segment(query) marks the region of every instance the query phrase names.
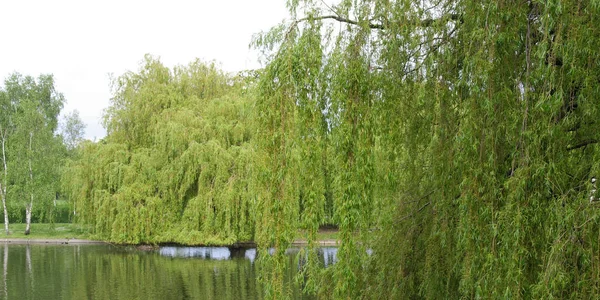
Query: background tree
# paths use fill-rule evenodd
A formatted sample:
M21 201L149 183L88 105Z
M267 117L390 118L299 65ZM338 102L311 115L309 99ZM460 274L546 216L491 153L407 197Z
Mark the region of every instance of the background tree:
M80 118L78 110L75 110L71 112L64 115L61 121L60 128L60 133L66 146L67 150L72 151L78 147L82 143L84 139L85 130L86 126L84 122Z
M54 78L50 75L42 75L36 80L30 76L23 76L17 73L6 78L4 89L11 106L9 119L12 132L9 140L10 144L7 148L7 165L12 171L9 180L12 195L17 199L24 199L26 228L25 233L29 234L33 207L34 203L55 198L58 182L55 171L58 170L60 162L52 156L62 156L59 147L54 146L60 143L55 134L58 123L57 119L64 102L64 97L54 89Z
M175 242L193 244L224 244L254 239L254 209L251 205L255 196L251 191L251 163L253 159L253 148L250 142L253 135L251 88L252 78L230 76L219 70L215 64L198 61L172 69L163 66L157 58L146 56L138 72L129 72L113 81L113 98L104 118L108 136L97 143L83 143L80 158L70 162L63 173L63 188L72 200L78 221L92 226L94 232L109 240L124 243L146 243Z
M8 174L7 155L7 144L9 144L8 139L12 132L13 127L11 115L13 112L12 104L7 94L4 90L0 90L0 105L2 117L0 119L0 133L2 156L2 173L0 173L2 177L0 189L0 195L2 199L5 234L9 235L9 222L7 206Z

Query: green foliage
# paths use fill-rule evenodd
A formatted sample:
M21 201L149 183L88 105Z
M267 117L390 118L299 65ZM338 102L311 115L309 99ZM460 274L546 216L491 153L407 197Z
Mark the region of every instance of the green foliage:
M33 207L31 223L45 223L49 224L56 223L67 223L71 222L72 208L65 200L57 201L57 206L54 206L52 201L47 201ZM7 208L10 219L12 223L11 228L11 238L17 231L13 225L26 222L26 213L25 206L21 203L13 204L9 204ZM3 219L3 212L0 210L0 219Z
M283 284L290 262L283 254L301 227L309 243L301 275L306 291L327 298L345 299L492 298L598 298L599 288L598 208L592 194L591 178L600 176L598 141L600 62L599 5L588 1L342 1L331 7L319 1L287 1L293 22L280 24L271 31L255 36L254 45L262 50L269 63L262 71L234 78L201 61L170 70L148 55L138 73L130 72L114 80L114 97L104 119L109 135L99 143L82 143L79 157L69 162L63 177L64 190L72 200L76 217L106 239L126 243L176 242L197 244L226 243L251 239L258 242L260 275L266 285L265 298L279 299L291 296ZM314 248L319 224L338 224L341 241L336 265L323 271L317 263Z
M259 212L268 218L257 229L267 233L263 246L286 242L291 229L279 228L281 220L296 220L296 210L301 211L302 226L306 226L309 240L323 210L323 196L332 193L334 215L342 241L336 266L323 272L315 271L309 262L305 275L309 283L320 282L319 295L328 298L367 298L384 299L427 298L598 298L598 205L590 202L591 178L598 175L598 97L600 90L598 5L588 1L398 1L342 1L333 7L317 1L288 1L292 22L282 24L254 39L270 61L260 79L259 113L257 142L264 189L272 192L261 194ZM283 295L281 283L272 279L273 298ZM289 180L301 168L298 186ZM276 267L283 262L276 256L269 258ZM316 291L315 284L307 284L307 290ZM366 248L374 250L371 256L366 255Z
M0 126L2 145L2 168L3 202L7 202L7 214L10 219L21 221L21 208L28 210L35 210L36 219L52 222L54 205L59 189L60 167L66 154L66 150L60 137L56 135L58 123L58 116L65 100L63 96L55 90L53 75L41 75L36 79L30 76L24 76L14 73L5 80L3 89L0 91L2 111L0 117Z
M73 152L84 139L85 129L86 126L81 119L77 110L74 110L64 116L60 125L61 137L62 135L64 143L68 150Z
M244 78L233 78L218 70L215 65L196 61L187 66L168 69L155 59L147 55L139 73L130 72L114 80L114 97L105 117L108 136L98 143L83 143L79 150L79 157L69 162L63 177L63 189L73 202L76 218L80 222L91 225L99 236L111 241L122 243L159 243L174 242L186 244L230 244L236 241L252 240L254 236L254 217L252 203L255 198L251 191L253 148L250 143L254 133L252 119L252 100L247 94L252 82Z

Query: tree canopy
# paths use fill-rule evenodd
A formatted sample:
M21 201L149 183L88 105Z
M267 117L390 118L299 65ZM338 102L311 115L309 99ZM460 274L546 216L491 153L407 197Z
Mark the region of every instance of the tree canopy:
M250 144L253 134L252 101L244 90L252 83L241 77L232 77L219 70L215 64L196 61L184 66L168 69L156 58L147 55L138 73L130 72L115 79L113 83L114 95L105 115L105 125L109 135L97 143L83 143L80 159L71 161L62 183L74 201L75 214L78 220L92 225L95 233L112 241L124 243L143 243L176 242L192 244L224 244L252 240L254 229L254 217L251 204L254 198L249 192L251 175L250 165L253 149Z
M64 149L61 138L56 134L58 123L58 116L63 106L65 100L62 94L55 90L53 75L41 75L37 78L14 73L4 81L4 85L0 92L0 137L2 144L2 161L1 190L5 221L5 232L9 233L8 221L11 214L18 222L22 221L20 213L24 206L26 222L30 222L35 203L38 219L51 221L49 206L55 199L60 187L60 169L64 155Z
M325 148L316 146L321 140L330 139L334 151L328 152L327 159L335 161L333 186L336 220L340 227L342 240L338 263L320 281L321 296L337 298L531 298L598 297L597 266L600 262L598 206L590 202L591 178L597 176L598 160L599 81L599 2L590 1L343 1L331 6L322 1L287 1L292 20L255 37L255 45L263 50L269 62L260 81L257 105L261 110L257 124L266 133L257 135L268 162L270 193L260 211L271 213L263 231L287 237L291 230L279 227L294 211L281 204L300 198L294 180L297 168L309 181L320 176L323 169L313 166ZM321 180L303 186L304 211L317 211L324 192ZM307 219L314 227L318 222Z
M599 293L598 267L600 263L598 198L593 180L599 173L598 133L600 82L600 1L475 1L343 0L332 6L322 1L289 0L290 20L254 37L253 45L261 51L268 63L262 71L234 76L221 72L215 64L199 61L171 69L148 55L137 72L129 72L114 80L111 104L103 120L109 135L97 143L82 143L79 158L69 162L62 184L73 200L77 220L91 225L98 235L112 241L128 243L176 242L194 244L223 244L249 240L258 242L260 273L267 287L265 298L282 299L289 293L283 285L286 265L285 250L302 228L309 243L302 262L304 289L325 298L347 299L462 298L597 298ZM341 241L336 265L321 269L316 260L316 232L323 223L339 225Z

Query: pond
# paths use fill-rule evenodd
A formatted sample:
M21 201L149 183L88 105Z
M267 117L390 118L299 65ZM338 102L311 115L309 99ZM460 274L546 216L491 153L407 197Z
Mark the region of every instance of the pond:
M14 245L0 244L0 299L176 299L261 299L262 289L256 279L256 269L255 265L256 249L241 249L221 247L162 247L153 251L140 251L133 247L124 247L105 245ZM322 263L326 266L335 263L337 248L321 248L319 252ZM297 270L290 270L285 281L292 286L294 299L311 299L307 295L303 295L292 279ZM290 260L294 262L294 255L299 249L288 250Z

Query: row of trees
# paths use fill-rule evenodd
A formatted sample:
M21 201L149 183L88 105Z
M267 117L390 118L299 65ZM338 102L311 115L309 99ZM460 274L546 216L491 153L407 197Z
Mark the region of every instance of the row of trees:
M83 125L76 112L66 115L63 124L63 133L59 135L59 115L65 101L63 95L55 90L53 77L49 75L42 75L36 78L14 74L6 79L0 93L0 134L2 171L0 175L0 197L2 201L5 233L9 235L9 216L20 218L20 212L25 208L26 235L30 233L30 226L35 203L39 220L51 221L52 206L55 206L60 189L61 165L83 136ZM68 147L64 142L65 138L70 141Z
M107 137L97 143L87 142L81 144L77 157L68 161L63 172L63 191L71 199L77 220L91 226L92 231L100 237L119 243L156 243L175 242L189 244L229 244L239 241L252 241L256 239L256 231L266 227L260 222L271 222L278 219L265 216L263 199L277 190L268 188L264 180L270 171L264 163L273 158L258 152L257 136L269 133L256 125L257 116L270 110L256 106L258 72L247 72L232 76L221 71L214 64L200 61L169 69L154 57L147 54L138 72L129 72L113 80L113 96L110 107L105 112L104 124L108 132ZM309 154L313 146L320 151L304 169L297 168L293 184L295 198L291 218L280 224L290 228L313 226L304 220L315 220L317 225L333 223L333 193L330 187L335 163L328 160L328 139L321 139L289 155L298 157ZM323 190L316 209L312 203L315 192L302 186L320 184ZM317 131L328 130L324 118L319 118ZM274 241L278 233L266 233ZM313 172L314 167L320 170L321 176Z
M439 0L433 1L343 0L333 7L321 1L287 1L292 20L256 37L253 45L262 50L269 64L261 72L230 77L211 64L197 62L170 70L149 56L138 73L128 73L114 80L114 97L104 120L109 135L102 142L84 144L81 158L70 163L63 182L74 203L78 219L92 226L98 235L119 242L229 243L240 240L254 239L262 250L274 246L275 252L259 251L260 273L266 284L266 298L281 299L290 293L283 285L287 260L284 252L302 227L310 244L302 271L305 289L326 298L596 298L600 292L599 212L596 203L590 203L591 178L598 175L598 133L600 82L600 21L600 4L595 1L501 1ZM316 262L315 241L319 225L332 222L339 225L341 240L337 264L323 271Z

